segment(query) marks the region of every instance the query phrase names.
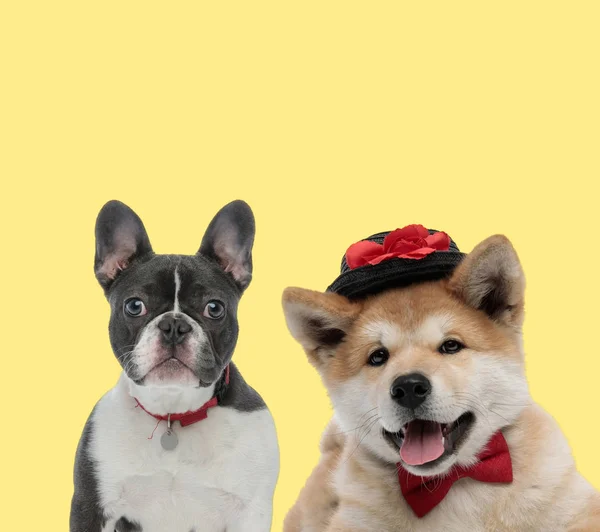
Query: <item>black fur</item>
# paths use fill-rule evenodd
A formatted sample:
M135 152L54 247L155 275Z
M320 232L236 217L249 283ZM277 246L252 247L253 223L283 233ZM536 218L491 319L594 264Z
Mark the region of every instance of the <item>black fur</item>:
M97 489L98 485L96 477L96 467L89 453L90 441L92 437L94 410L85 425L77 450L74 473L74 494L72 501L70 520L70 532L100 532L106 523L106 519L102 510Z
M139 383L144 379L136 367L130 363L132 351L146 325L157 316L172 309L175 296L175 283L174 276L176 267L181 282L179 297L181 310L199 324L210 339L208 351L199 354L197 372L203 386L215 381L231 358L238 336L237 306L243 291L250 283L252 268L252 248L255 230L254 217L248 205L241 201L231 202L219 211L208 226L197 254L192 256L182 255L157 255L153 253L149 238L141 220L129 207L119 201L110 201L101 209L96 222L96 245L95 268L96 275L111 305L109 333L113 351L130 378ZM141 298L149 312L143 317L130 317L123 312L123 304L131 297ZM214 299L224 302L226 313L222 319L212 320L202 315L207 302ZM239 273L247 272L247 277L236 278L229 269Z
M155 255L121 272L106 294L112 307L109 325L109 334L112 348L117 358L132 380L142 384L144 376L139 374L136 366L129 363L133 347L138 341L145 327L157 316L173 309L175 294L175 271L176 267L181 284L178 296L181 311L198 323L210 340L203 352L198 354L196 371L204 386L214 382L231 359L238 335L237 309L241 293L232 279L224 273L216 263L202 256L164 255ZM141 298L149 311L143 317L128 317L123 310L123 304L131 297ZM202 315L208 301L217 299L225 304L226 312L222 319L213 320Z
M223 393L219 398L219 406L228 407L243 412L250 412L266 408L265 403L259 394L250 386L246 382L235 365L231 362L230 367L230 382Z
M121 517L115 524L114 532L143 532L142 527L136 521L131 521L125 517Z
M102 209L97 217L95 230L96 242L96 247L94 263L94 269L98 280L105 291L109 288L114 279L100 270L110 256L118 255L124 265L130 266L135 260L152 254L152 248L147 233L141 220L137 214L127 206L119 201L114 200L107 203Z
M489 289L481 300L479 308L494 319L501 315L505 311L510 309L509 300L511 287L508 280L502 277L497 277L488 281L489 285Z
M94 270L111 306L109 337L114 354L131 379L142 385L145 378L131 361L131 353L146 326L156 317L173 309L175 297L175 269L181 282L178 297L180 310L200 326L209 340L196 355L197 367L191 368L198 377L200 386L208 386L218 380L216 390L220 406L246 412L266 408L263 400L245 381L235 366L230 364L230 385L224 385L224 368L230 363L238 336L237 308L241 295L250 282L252 270L252 246L254 238L254 218L248 205L240 201L230 203L217 214L209 226L196 255L156 255L140 218L128 206L112 200L103 207L96 222L96 246ZM100 532L108 521L99 499L96 466L90 454L90 445L94 432L94 415L93 411L85 426L77 451L74 475L75 492L71 503L70 532ZM124 303L131 297L142 299L148 314L132 318L124 312ZM202 314L210 300L218 300L225 306L225 315L219 319L210 319ZM140 525L125 516L118 516L115 532L142 532Z
M255 230L255 222L252 212L246 203L238 200L230 203L221 209L209 225L204 236L198 253L213 260L224 268L237 262L243 270L242 278L234 279L242 291L249 285L252 275L252 256L251 252L254 240Z
M341 329L329 326L321 320L313 318L309 320L307 324L310 332L309 333L320 346L325 347L333 347L342 342L346 335L346 333Z

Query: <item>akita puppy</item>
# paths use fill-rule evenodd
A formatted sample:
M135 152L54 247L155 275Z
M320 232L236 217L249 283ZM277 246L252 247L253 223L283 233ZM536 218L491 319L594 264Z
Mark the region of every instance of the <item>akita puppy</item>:
M577 471L567 442L553 418L531 399L525 377L522 335L525 278L515 250L505 236L490 236L465 257L445 233L428 232L423 226L410 226L387 235L379 234L348 248L342 274L326 293L289 287L282 298L288 327L320 374L336 412L321 442L322 457L285 521L284 532L413 531L473 532L477 531L600 532L600 496Z

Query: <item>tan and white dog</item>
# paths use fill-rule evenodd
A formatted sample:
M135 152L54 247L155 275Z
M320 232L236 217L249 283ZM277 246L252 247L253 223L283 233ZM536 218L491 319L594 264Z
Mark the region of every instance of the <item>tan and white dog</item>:
M288 287L282 299L290 332L301 343L328 390L335 414L321 442L322 457L285 520L284 532L433 531L600 532L600 496L577 471L567 442L554 419L531 400L525 376L522 336L525 279L516 252L505 236L492 236L477 246L446 279L390 289L355 302L337 294ZM474 467L489 441L499 433L509 446L512 481L488 482L467 477L455 482L440 503L419 518L403 496L399 480L404 475L421 477L429 486L424 496L461 468Z

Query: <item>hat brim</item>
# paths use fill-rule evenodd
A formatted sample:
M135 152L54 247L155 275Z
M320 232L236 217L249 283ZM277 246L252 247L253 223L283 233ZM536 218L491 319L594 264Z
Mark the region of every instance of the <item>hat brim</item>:
M364 265L352 270L348 270L338 276L336 280L328 287L327 291L336 293L351 299L361 298L376 294L388 289L406 286L416 283L439 280L449 276L467 254L453 251L438 251L420 259L393 258L374 265Z

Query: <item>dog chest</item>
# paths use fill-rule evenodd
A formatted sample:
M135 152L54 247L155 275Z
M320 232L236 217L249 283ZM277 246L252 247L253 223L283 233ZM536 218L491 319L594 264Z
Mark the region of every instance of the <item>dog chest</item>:
M102 399L95 412L90 456L95 460L101 504L111 517L109 525L123 516L140 523L145 532L168 530L186 532L201 525L201 530L221 532L226 524L239 515L261 489L263 484L273 481L271 477L276 475L276 440L271 416L266 409L243 413L230 408L215 407L211 410L207 419L183 428L176 421L172 426L179 439L177 447L169 452L161 447L160 438L166 429L166 422L159 422L137 408L134 401L114 390Z

